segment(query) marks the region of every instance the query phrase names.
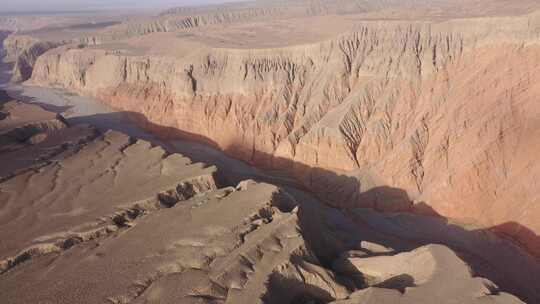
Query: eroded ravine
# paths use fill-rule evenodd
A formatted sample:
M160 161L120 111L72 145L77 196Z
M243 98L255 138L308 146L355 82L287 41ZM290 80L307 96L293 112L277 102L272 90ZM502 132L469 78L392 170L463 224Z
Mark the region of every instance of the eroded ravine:
M401 213L387 215L361 209L346 214L322 204L312 196L296 187L291 179L253 168L210 147L184 141L160 140L133 124L126 113L112 111L99 103L58 90L23 87L23 92L11 91L17 98L30 101L29 96L52 110L66 113L69 123L75 125L90 123L102 130L113 129L135 137L141 137L153 143L141 141L135 146L143 148L131 155L144 160L146 153L167 150L151 166L162 171L164 167L158 164L173 152L180 152L192 160L216 166L219 173L215 181L222 189L179 200L161 197L169 208L153 208L146 217L141 217L148 209L136 207L109 218L117 228L97 237L76 236L64 240L66 250L54 250L34 259L22 259L0 278L1 290L12 290L9 299L15 299L23 295L30 302L45 296L32 290L50 290L49 298L60 297L67 301L90 302L107 300L116 303L177 300L181 298L186 301L232 302L245 297L262 300L268 303L352 301L357 298L401 299L406 303L422 296L422 287L402 295L398 292L412 286L411 279L420 285L428 282L443 291L458 291L468 300L468 294L484 295L473 299L478 302L496 300L497 292L489 283L468 277L468 268L453 253L433 245L415 250L427 243L445 243L472 267L474 275L488 278L503 288L534 304L540 295L531 281L540 273L537 261L510 243L496 238L487 231L464 228L442 219ZM433 261L434 265L429 271L440 283L432 283L426 276L407 269L398 269L399 277L373 276L352 284L359 274L385 273L376 267L390 263L370 260L381 255L398 260L415 256ZM373 108L355 108L341 131L349 137L348 156L361 145L358 135L365 131L355 118L372 116ZM413 156L418 163L423 163L431 130L422 123L412 136ZM286 77L291 88L304 83L302 70L279 60L275 67L286 69L294 77ZM70 176L57 168L49 170L55 180L49 193L41 199L53 201L59 190L58 181ZM98 174L89 179L92 184L107 176L97 166L109 157L103 157L106 147L101 147L91 165ZM122 157L103 166L110 169L111 182L115 186ZM118 149L119 156L129 152L134 141L130 139ZM437 267L458 269L456 278L442 273ZM414 184L418 187L423 169L416 167ZM296 99L293 88L283 92L286 99ZM467 284L445 286L444 282L460 280ZM200 82L194 87L192 77L188 77L189 88L200 90ZM500 293L501 301L517 301L510 296ZM236 187L239 182L250 177L260 183L245 182ZM46 280L37 280L34 274L44 272ZM513 266L500 267L500 260L509 261ZM78 289L81 285L94 286L87 292ZM262 59L255 70L270 64ZM330 182L336 176L329 174L322 179ZM28 284L17 288L22 276ZM111 273L124 273L121 279L114 278ZM348 46L344 44L342 51L350 57ZM90 275L83 278L77 276L81 271ZM141 172L140 167L127 172ZM25 179L36 183L36 177ZM386 245L381 247L365 241ZM53 286L49 282L63 282ZM43 167L40 174L50 169ZM353 69L349 63L344 69Z

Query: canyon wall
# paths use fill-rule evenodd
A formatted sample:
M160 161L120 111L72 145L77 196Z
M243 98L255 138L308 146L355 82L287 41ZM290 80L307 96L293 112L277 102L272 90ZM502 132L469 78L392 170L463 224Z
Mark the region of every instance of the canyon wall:
M38 57L48 51L62 44L57 42L42 41L33 37L24 35L11 35L3 40L3 44L5 52L5 56L3 60L14 64L12 72L12 81L16 82L28 80L31 77L34 65Z
M12 34L7 36L3 40L3 48L5 52L5 57L3 58L5 62L15 62L20 53L25 49L29 48L33 44L37 42L38 40L29 36Z
M538 239L540 208L540 166L535 158L540 154L540 110L536 98L540 92L539 78L540 46L534 43L540 33L540 19L537 13L523 17L449 21L442 23L364 23L352 32L322 43L276 49L247 50L208 49L184 58L148 56L125 56L104 50L61 47L47 52L36 60L31 82L35 84L61 87L98 98L119 110L143 114L146 126L166 136L180 135L213 144L233 156L260 166L288 171L330 204L342 208L367 207L387 211L415 211L438 214L484 227L490 227L519 241L536 256L540 255Z

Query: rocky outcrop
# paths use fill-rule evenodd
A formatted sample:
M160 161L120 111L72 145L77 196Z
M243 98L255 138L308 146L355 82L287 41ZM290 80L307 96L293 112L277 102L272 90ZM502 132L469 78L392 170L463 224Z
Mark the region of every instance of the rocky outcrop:
M16 150L28 145L32 145L44 140L44 139L62 129L67 127L67 123L63 117L50 112L44 111L40 106L24 104L16 101L8 101L0 105L0 152ZM0 178L3 177L2 173L5 170L0 170Z
M0 271L4 272L14 267L21 258L34 255L29 248L45 245L57 251L62 249L65 242L90 240L107 232L112 224L124 228L135 218L159 209L172 207L179 201L186 200L200 193L217 188L214 178L216 168L194 163L179 155L168 155L161 147L154 147L148 142L134 140L118 132L111 132L98 136L95 130L84 125L57 131L41 142L31 146L2 152L2 191L0 195L3 205L2 233L6 233L0 246ZM42 220L35 219L34 204L48 205L47 210L39 208L41 213L48 213ZM144 174L134 174L139 168L144 168ZM7 237L16 231L18 237Z
M512 290L513 294L524 295L520 298L528 303L535 303L540 295L540 290L534 286L527 283L540 279L540 265L535 257L525 254L522 248L511 242L502 241L491 232L471 225L462 226L454 221L439 217L428 216L409 213L382 213L367 209L356 209L347 212L349 218L364 229L371 226L377 231L376 235L367 239L377 241L378 235L389 235L393 237L393 241L385 242L386 247L398 248L394 242L411 242L421 244L443 244L453 250L462 260L466 261L475 277L487 277L500 286L505 286L507 291ZM348 252L333 262L334 269L350 272L352 264L345 261L368 257L386 257L395 255L395 251L381 250L371 251L372 246L366 246L363 241L360 249ZM510 261L514 266L502 266L497 274L492 272L496 269L488 264L499 263L495 261ZM404 270L412 259L405 264L397 263L400 272ZM397 269L385 262L379 265L389 265L377 269ZM477 259L484 261L479 263L472 262ZM456 271L461 267L455 264ZM448 300L458 297L457 294ZM451 282L457 282L454 278Z
M435 301L443 303L522 303L519 299L509 294L496 292L492 284L481 278L474 278L471 274L470 268L453 252L446 247L439 245L429 245L412 251L394 255L357 258L349 258L346 262L349 266L348 270L361 276L370 287L354 293L346 300L332 302L337 304L374 303L381 301L385 303L426 303Z

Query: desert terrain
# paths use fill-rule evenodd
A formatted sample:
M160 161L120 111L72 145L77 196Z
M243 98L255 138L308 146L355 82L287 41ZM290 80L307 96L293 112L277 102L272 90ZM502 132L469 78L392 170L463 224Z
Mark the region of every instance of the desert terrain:
M540 101L540 5L537 1L391 0L311 0L259 1L177 7L156 11L127 12L0 15L1 64L0 71L0 294L1 303L278 303L540 303Z

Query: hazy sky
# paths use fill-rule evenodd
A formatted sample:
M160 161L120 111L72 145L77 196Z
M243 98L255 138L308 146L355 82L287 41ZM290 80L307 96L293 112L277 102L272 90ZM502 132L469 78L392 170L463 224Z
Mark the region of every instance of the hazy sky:
M179 6L186 5L191 5L216 3L231 2L236 0L0 0L0 12L13 11L47 11L70 10L87 10L104 9L127 8L158 8Z

